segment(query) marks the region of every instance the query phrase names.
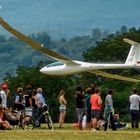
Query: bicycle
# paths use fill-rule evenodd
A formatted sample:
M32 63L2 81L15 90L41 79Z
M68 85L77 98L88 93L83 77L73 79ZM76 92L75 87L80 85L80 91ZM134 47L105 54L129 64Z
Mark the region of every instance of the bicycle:
M42 122L45 117L45 124L46 122L49 130L54 130L53 122L52 121L51 117L49 113L49 107L46 105L44 105L43 109L42 107L38 114L41 114L36 118L34 118L28 115L26 115L22 118L21 123L23 129L33 129L38 127Z
M11 110L5 110L4 114L4 118L9 121L10 125L14 126L13 127L14 130L15 128L15 126L20 126L18 127L24 129L26 128L22 126L24 126L23 123L24 125L23 118L26 118L26 122L28 119L28 123L30 119L31 120L32 117L31 116L26 114L25 111L26 110L19 111L15 110L9 111Z
M29 123L32 118L32 116L31 115L27 115L25 112L25 110L21 111L17 111L16 113L18 114L19 121L18 122L18 126L24 130L26 129L30 129L28 125L28 127L26 127L23 125L28 122ZM25 118L27 119L24 119ZM25 121L26 121L26 122L25 123Z

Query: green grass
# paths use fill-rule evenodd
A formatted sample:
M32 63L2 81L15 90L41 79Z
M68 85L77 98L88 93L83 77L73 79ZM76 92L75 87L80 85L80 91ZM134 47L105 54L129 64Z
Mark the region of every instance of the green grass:
M129 129L125 130L120 130L114 131L110 130L106 132L103 131L103 130L95 132L93 132L90 130L80 130L72 128L72 124L67 124L66 123L65 128L57 128L58 124L55 124L55 128L54 131L50 130L47 129L44 125L40 128L32 130L23 130L19 129L13 130L0 130L0 140L139 140L140 138L140 129L136 130Z

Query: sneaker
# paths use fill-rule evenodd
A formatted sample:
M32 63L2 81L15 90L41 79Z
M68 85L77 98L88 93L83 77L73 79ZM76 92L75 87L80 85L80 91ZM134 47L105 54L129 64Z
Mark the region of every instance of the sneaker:
M92 132L96 132L96 128L95 130L93 127Z

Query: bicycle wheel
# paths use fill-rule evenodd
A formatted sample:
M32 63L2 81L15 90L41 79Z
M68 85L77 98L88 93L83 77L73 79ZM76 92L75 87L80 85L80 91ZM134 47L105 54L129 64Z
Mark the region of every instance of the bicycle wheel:
M54 130L54 128L52 120L50 115L49 114L45 114L45 120L48 126L48 129L53 130Z
M31 116L27 115L25 115L21 120L21 125L22 129L26 130L26 129L30 130L34 128L34 121Z

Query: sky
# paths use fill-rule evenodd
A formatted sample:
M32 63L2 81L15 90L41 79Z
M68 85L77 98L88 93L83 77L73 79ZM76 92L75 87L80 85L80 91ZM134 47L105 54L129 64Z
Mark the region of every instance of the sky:
M93 28L99 28L103 30L107 30L110 32L115 32L121 28L121 26L125 25L129 28L134 27L139 28L140 24L140 0L0 0L0 16L6 20L10 25L22 32L29 35L30 34L45 31L55 38L71 37L77 35L83 35L90 34ZM7 35L7 31L6 33L1 27L0 30L0 34Z

